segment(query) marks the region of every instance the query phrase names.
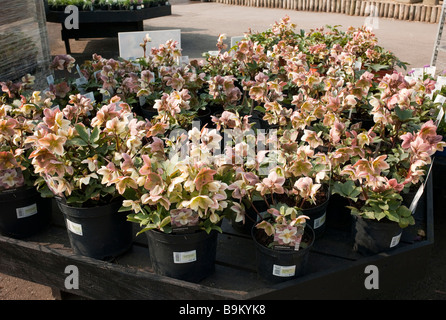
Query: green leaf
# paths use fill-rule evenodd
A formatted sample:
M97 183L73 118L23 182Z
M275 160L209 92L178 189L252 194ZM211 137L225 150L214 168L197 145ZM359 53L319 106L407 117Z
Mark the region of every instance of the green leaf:
M413 111L409 109L404 110L402 109L398 106L396 106L394 110L400 121L404 122L404 121L408 120L412 117L413 113Z
M129 207L121 206L118 211L119 212L125 212L130 211Z
M333 186L333 193L336 193L344 197L350 198L351 199L356 202L358 197L361 192L361 188L356 186L354 182L355 181L349 180L344 183L342 183L338 181L335 182Z
M388 68L390 66L386 65L376 64L371 64L370 66L373 71L377 71Z
M171 217L169 216L166 217L162 220L160 224L160 228L163 228L168 225L171 221Z
M397 212L400 217L405 217L405 218L413 216L412 215L412 214L411 210L408 210L410 209L403 205L399 207Z
M387 218L390 220L395 222L399 222L400 220L400 218L397 213L393 212L394 211L389 211L387 215Z
M81 139L85 141L85 142L89 142L90 140L90 136L86 129L84 125L80 124L77 124L76 123L75 128Z
M71 139L70 138L69 143L70 145L79 146L88 146L88 143L82 139L78 137L75 137Z
M100 130L98 126L96 126L92 131L90 137L90 141L92 144L97 142L99 139Z
M262 113L265 113L266 109L262 106L259 105L255 107L254 110L258 111Z

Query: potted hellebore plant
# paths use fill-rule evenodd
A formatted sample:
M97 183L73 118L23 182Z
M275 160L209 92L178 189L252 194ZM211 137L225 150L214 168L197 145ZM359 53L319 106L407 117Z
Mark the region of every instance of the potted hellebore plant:
M27 142L33 144L33 151L30 156L36 173L40 174L39 184L46 184L56 197L57 204L64 216L72 248L76 253L103 260L115 257L129 249L133 241L132 225L126 221L126 213L117 213L122 205L122 198L114 186L109 186L104 183L99 168L106 166L112 167L115 162L119 162L122 152L131 155L135 154L141 144L145 134L146 122L134 118L129 106L116 97L111 99L110 103L99 108L88 98L79 94L70 96L70 102L61 111L58 107L44 110L43 121L34 128L34 135L28 138Z
M229 168L220 163L220 157L213 155L212 149L219 147L221 137L215 129L211 130L204 128L200 131L195 127L187 133L184 129L177 135L172 132L169 138L158 138L158 134L164 135L164 131L152 131L148 142L134 158L124 154L120 164L113 168L103 168L104 171L110 170L108 182L116 186L117 190L125 197L124 208L131 208L133 212L128 215L128 220L139 224L142 228L138 234L146 233L150 257L154 271L158 274L189 281L197 282L211 274L215 268L215 261L217 238L224 212L228 205L226 190L227 186L226 180L230 179Z
M51 200L41 197L34 184L38 176L35 172L28 157L32 150L26 139L33 134L33 130L42 118L42 111L45 106L45 101L40 97L39 92L35 92L28 100L22 95L22 99L8 99L3 96L0 108L0 202L2 206L2 211L0 215L0 233L15 238L22 238L33 235L47 227L51 219Z
M316 237L312 227L307 221L312 219L302 212L322 202L327 202L329 197L329 164L326 155L316 156L310 146L298 146L297 139L298 135L290 136L288 130L279 138L270 132L267 136L261 131L257 131L257 138L247 116L241 117L225 110L220 118L213 118L218 127L223 126L225 130L224 134L232 139L225 149L225 161L233 166L234 182L227 187L232 191L233 204L230 208L233 212L232 216L228 214L235 222L240 222L252 226L251 234L256 246L258 274L271 282L278 282L297 277L303 273L309 250ZM315 220L313 212L311 212L318 228L322 226L325 218L325 206ZM313 184L311 171L315 171L314 181L321 182ZM261 143L265 144L265 148L261 150Z
M354 219L353 231L354 243L354 250L364 254L375 253L386 251L398 245L402 234L403 229L415 223L412 213L403 203L403 199L400 193L402 186L393 178L389 179L386 175L390 166L385 160L388 155L381 155L375 158L366 159L362 158L352 164L349 164L343 167L341 173L345 178L344 182L336 181L333 186L333 192L347 198L350 202L351 213Z
M264 147L264 140L265 136L260 132L256 132L252 129L254 124L249 122L250 116L240 116L238 112L224 111L220 117L213 116L212 120L223 135L224 157L226 164L232 166L232 170L233 176L227 190L231 190L232 205L225 216L236 231L250 235L253 226L261 216L260 213L266 211L267 207L267 203L259 194L256 190L256 184L260 181L259 174L263 167L268 165L263 162L267 153Z
M308 258L309 253L315 240L315 236L312 228L305 224L309 217L302 214L298 207L290 207L282 203L278 203L268 209L264 219L258 223L252 230L252 236L255 242L258 274L264 279L271 282L280 282L296 278L304 273Z

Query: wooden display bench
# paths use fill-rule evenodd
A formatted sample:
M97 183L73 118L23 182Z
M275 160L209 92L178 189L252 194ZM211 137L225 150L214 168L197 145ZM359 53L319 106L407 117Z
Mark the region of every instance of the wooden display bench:
M216 271L212 275L199 283L191 283L157 275L152 271L145 235L141 235L136 238L130 251L111 261L102 261L74 254L70 247L66 229L63 225L61 214L53 209L53 224L45 231L28 239L20 240L0 236L0 272L50 287L62 297L67 293L89 299L170 299L174 300L273 299L361 299L372 298L384 292L391 292L414 280L421 279L425 274L425 264L429 259L434 240L433 229L433 203L432 178L427 180L424 196L424 201L420 201L415 215L418 223L405 229L399 245L388 252L370 256L363 256L352 250L350 218L332 205L327 212L327 225L325 234L316 241L310 255L305 275L279 284L270 284L259 278L256 271L254 243L249 236L238 233L227 222L223 226L224 231L218 238ZM77 266L79 273L79 289L66 289L65 281L68 276L65 272L65 268L70 265ZM379 271L379 289L367 289L364 282L369 274L365 268L370 265L376 266ZM425 231L425 237L421 239L416 235L421 230Z
M79 29L66 29L64 21L70 15L60 11L50 11L45 1L46 17L47 22L61 23L62 28L61 33L62 40L64 41L67 54L71 54L70 44L69 39L95 38L117 37L119 32L144 31L143 20L171 15L171 5L167 3L166 5L145 8L137 10L106 10L84 11L79 11Z

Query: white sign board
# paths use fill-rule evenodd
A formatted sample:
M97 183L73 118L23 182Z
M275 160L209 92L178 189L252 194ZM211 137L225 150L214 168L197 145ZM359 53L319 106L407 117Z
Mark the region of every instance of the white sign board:
M158 48L161 44L165 44L168 40L173 40L178 42L178 48L181 48L181 29L173 29L171 30L143 31L129 32L124 32L118 33L119 50L119 54L121 58L129 60L138 58L143 57L143 49L140 45L144 40L147 33L152 40L146 44L146 52L150 53L151 48Z
M244 39L246 38L243 36L233 36L235 37L231 37L231 48L237 44L239 42Z

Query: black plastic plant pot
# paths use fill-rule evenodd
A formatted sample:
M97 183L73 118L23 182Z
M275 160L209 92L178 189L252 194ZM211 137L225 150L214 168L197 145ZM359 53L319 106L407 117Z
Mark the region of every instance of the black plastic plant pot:
M264 232L263 230L255 228L252 229L252 237L254 241L256 249L256 259L258 276L270 283L278 283L297 278L306 273L306 268L310 251L311 251L315 238L314 230L307 224L304 231L303 239L308 245L304 248L301 247L299 250L280 250L269 248L258 241L258 235Z
M370 255L388 251L394 248L398 245L402 235L403 230L398 223L385 219L379 221L374 219L367 219L353 215L352 234L354 241L354 250L364 255Z
M328 198L325 202L313 208L303 209L302 210L302 214L307 215L310 219L306 221L308 222L306 223L310 225L314 231L316 239L322 237L325 231L326 227L326 216L327 208L329 203L329 199Z
M17 239L21 239L29 237L42 231L48 227L51 221L52 214L51 205L51 199L47 198L42 198L39 192L34 188L29 188L25 187L12 190L8 190L0 192L0 204L1 208L0 215L0 232L2 235Z
M211 275L215 270L215 264L217 245L218 231L212 230L209 234L202 230L193 233L177 234L169 234L156 230L145 231L147 236L149 253L153 269L156 274L196 283Z
M131 248L133 241L133 232L132 223L126 220L128 212L117 212L122 205L122 201L114 201L109 204L101 206L80 208L67 205L64 201L57 199L57 203L64 216L71 247L75 253L81 255L101 260L111 260L124 253Z
M331 228L345 230L346 232L350 232L352 223L351 210L346 207L350 205L348 199L343 197L338 194L331 194L329 202L327 209L327 226Z
M199 127L200 129L206 125L208 126L206 127L211 127L215 124L211 121L211 109L208 107L207 106L204 110L200 109L197 113L197 114L193 120L193 122L199 122Z

